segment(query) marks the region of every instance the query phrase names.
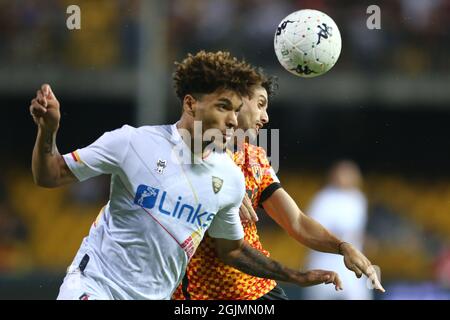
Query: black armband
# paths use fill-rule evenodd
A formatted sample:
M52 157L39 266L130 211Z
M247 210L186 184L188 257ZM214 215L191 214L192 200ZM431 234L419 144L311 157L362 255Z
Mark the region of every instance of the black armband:
M259 202L259 206L262 206L262 203L266 200L277 190L283 187L281 185L279 182L275 182L271 184L266 188L262 191L261 196Z

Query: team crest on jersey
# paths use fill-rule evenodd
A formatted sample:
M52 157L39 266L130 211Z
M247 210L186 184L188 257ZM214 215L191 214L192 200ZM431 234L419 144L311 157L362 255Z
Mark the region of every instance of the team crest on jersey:
M215 195L216 194L221 190L223 184L223 180L217 177L213 176L212 179L212 184Z
M157 164L157 168L155 169L157 173L162 174L163 174L164 170L167 166L167 161L165 160L158 159Z
M262 183L261 182L261 178L262 176L261 172L261 168L259 164L255 164L251 166L251 168L253 176L258 184Z

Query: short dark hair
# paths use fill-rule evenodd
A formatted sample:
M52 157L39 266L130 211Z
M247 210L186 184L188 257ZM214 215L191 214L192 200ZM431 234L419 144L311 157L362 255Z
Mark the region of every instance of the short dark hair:
M210 52L200 51L194 55L190 54L181 62L175 62L176 68L173 77L175 90L178 98L182 101L187 94L208 94L220 89L224 89L231 90L242 96L251 96L251 88L257 85L262 85L267 82L265 76L244 60L239 60L228 52L219 51L217 52Z
M276 91L278 90L278 78L275 76L270 75L266 74L263 68L257 68L257 72L259 73L262 80L260 85L267 91L267 94L269 98L274 96Z

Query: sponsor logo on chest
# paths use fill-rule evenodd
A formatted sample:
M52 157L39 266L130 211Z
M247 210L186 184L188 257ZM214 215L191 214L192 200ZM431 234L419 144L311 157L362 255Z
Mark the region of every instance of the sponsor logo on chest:
M216 214L207 211L203 209L203 205L200 203L195 206L185 202L182 196L175 196L168 192L157 188L140 184L137 189L134 200L134 203L146 209L151 209L153 213L156 211L163 215L171 217L175 219L186 221L188 223L205 228L209 226L215 215Z

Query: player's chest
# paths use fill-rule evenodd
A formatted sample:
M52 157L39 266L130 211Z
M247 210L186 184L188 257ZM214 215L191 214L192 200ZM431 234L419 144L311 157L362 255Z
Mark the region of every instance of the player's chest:
M260 163L256 162L247 162L246 164L240 167L245 177L245 182L247 194L254 204L258 202L260 197L263 173L263 168Z
M140 200L140 204L149 208L157 207L160 211L176 216L178 211L183 207L188 211L206 210L209 212L217 212L222 206L220 194L224 185L225 178L219 171L204 164L195 164L182 162L171 154L162 148L162 150L138 154L133 158L127 160L134 165L125 165L125 172L128 182L135 193L135 202Z

